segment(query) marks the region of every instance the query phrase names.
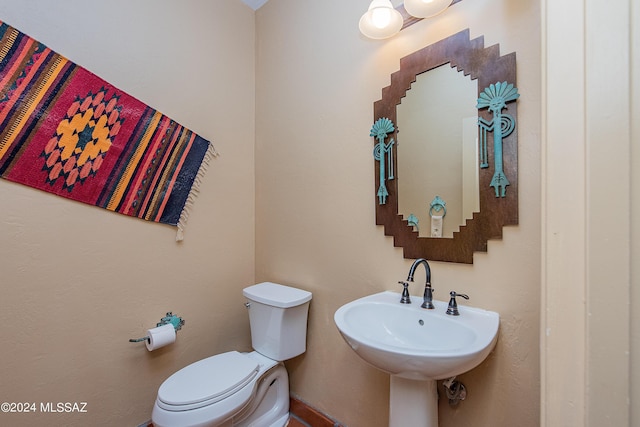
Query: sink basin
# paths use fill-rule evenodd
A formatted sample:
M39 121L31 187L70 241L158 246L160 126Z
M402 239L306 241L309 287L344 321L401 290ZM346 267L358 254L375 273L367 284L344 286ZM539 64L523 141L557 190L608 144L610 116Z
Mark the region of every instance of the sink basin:
M401 293L387 291L361 298L346 304L338 309L334 316L335 322L344 339L359 356L373 366L395 376L412 380L435 380L449 378L470 370L482 362L495 346L499 324L499 317L498 313L459 304L459 316L446 315L448 302L434 301L435 309L429 310L421 308L422 297L412 296L412 304L400 304Z

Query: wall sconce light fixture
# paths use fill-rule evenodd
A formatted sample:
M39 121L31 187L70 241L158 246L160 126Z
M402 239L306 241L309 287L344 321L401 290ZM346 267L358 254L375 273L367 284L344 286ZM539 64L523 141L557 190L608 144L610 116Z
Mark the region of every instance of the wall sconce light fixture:
M417 18L427 18L432 17L446 10L453 0L404 0L404 7L409 14Z
M398 33L402 29L417 22L422 19L432 17L446 10L452 4L462 0L405 0L403 5L394 8L390 0L372 0L367 12L362 16L359 23L359 27L362 34L369 38L376 39L383 39L391 37Z
M382 39L390 37L398 33L403 25L403 18L399 11L394 8L390 0L372 0L366 13L361 18L359 22L359 28L362 34L369 38L376 39Z

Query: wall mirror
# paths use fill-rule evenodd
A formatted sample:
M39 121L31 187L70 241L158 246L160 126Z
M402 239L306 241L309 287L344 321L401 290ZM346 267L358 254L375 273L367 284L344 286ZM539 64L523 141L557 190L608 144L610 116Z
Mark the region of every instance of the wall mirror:
M382 90L382 99L374 103L374 125L370 132L375 141L376 224L384 226L385 235L394 236L394 245L403 248L405 258L423 258L440 261L472 263L474 251L487 251L487 240L502 238L502 226L518 224L517 127L516 53L501 56L498 44L485 48L483 38L470 39L468 29L402 58L399 70L391 75L391 84Z
M446 64L419 75L397 108L398 147L397 166L402 175L398 182L398 201L399 213L410 222L421 238L433 236L432 224L441 223L439 236L450 238L479 208L477 137L478 133L476 100L477 96L477 82ZM430 98L438 102L424 102ZM432 205L437 196L440 200Z

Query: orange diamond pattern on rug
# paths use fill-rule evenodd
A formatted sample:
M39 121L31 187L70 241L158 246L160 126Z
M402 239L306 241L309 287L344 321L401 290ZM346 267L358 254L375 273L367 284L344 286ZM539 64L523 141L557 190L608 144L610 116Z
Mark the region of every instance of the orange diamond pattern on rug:
M45 157L45 163L42 170L48 172L46 180L51 186L60 178L64 178L63 189L71 192L77 182L83 183L89 176L95 176L112 144L113 138L117 135L123 121L120 117L121 107L118 103L119 97L114 94L107 98L107 90L103 88L94 94L90 92L85 98L77 97L68 110L65 117L58 125L55 134L45 146L41 156Z

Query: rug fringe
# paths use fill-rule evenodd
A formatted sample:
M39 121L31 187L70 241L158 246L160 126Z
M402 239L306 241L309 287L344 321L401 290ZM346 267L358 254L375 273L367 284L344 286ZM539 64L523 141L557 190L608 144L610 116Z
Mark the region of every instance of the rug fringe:
M181 214L177 225L178 231L177 229L176 241L184 241L184 230L192 207L199 193L201 182L204 175L209 165L211 160L219 155L212 143L209 143L209 145L199 169L197 173Z

